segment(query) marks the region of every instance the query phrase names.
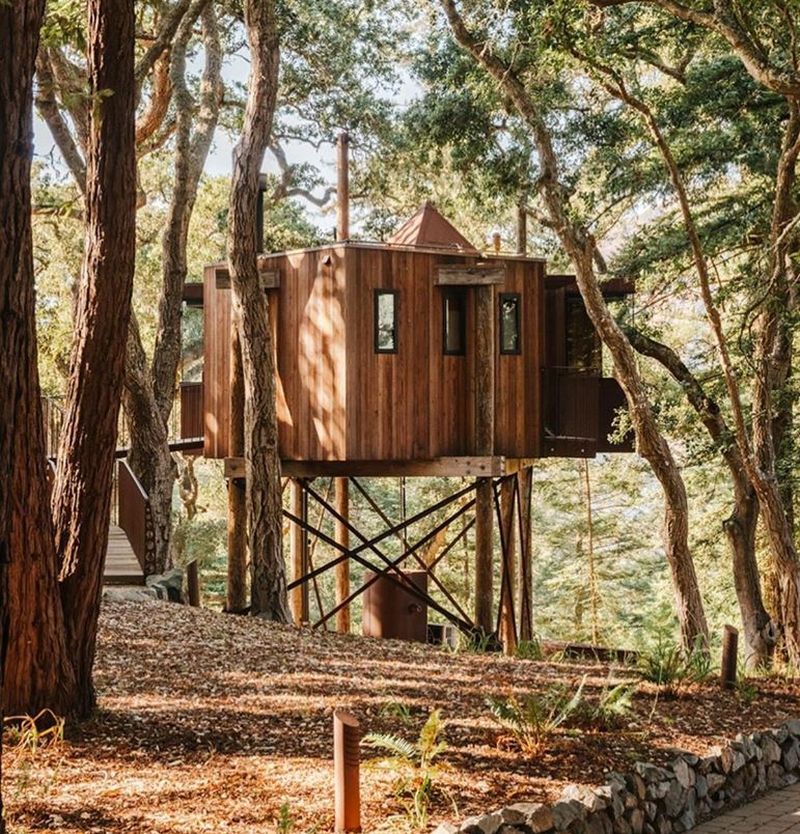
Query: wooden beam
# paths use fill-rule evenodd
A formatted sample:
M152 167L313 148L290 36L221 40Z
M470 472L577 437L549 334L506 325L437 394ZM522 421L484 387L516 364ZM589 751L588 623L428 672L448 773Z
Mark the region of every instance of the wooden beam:
M259 282L262 289L276 289L280 287L280 270L273 270L259 269Z
M454 456L427 460L391 461L370 460L312 461L282 460L281 467L283 476L308 478L321 477L393 477L402 476L451 477L495 477L505 474L505 459L501 456L478 456L464 457ZM244 478L244 459L240 457L229 457L224 459L225 478Z
M308 536L304 527L299 524L293 524L290 537L291 582L308 574L307 556ZM290 593L289 603L294 622L299 625L309 621L309 605L308 584L304 583L295 587ZM303 482L298 479L292 479L290 483L292 514L307 525L307 504Z
M453 265L445 264L438 264L435 270L434 284L441 286L488 286L501 284L505 283L505 266L495 262L487 264L478 263L473 266L462 264Z
M337 606L344 602L350 594L350 560L345 560L335 566L335 601ZM345 521L349 521L349 478L334 478L334 484L335 494L334 498L336 511ZM343 605L336 614L336 630L340 633L349 633L351 624L349 605ZM349 549L350 536L347 524L337 519L335 526L335 539L344 549Z
M517 254L525 255L527 251L527 217L526 202L524 197L520 197L517 207Z
M502 563L502 575L500 607L500 623L499 636L502 643L504 653L509 656L515 655L517 646L515 604L517 575L515 557L516 477L509 477L502 482L500 488L500 508Z
M337 220L336 237L337 241L344 241L350 238L349 222L349 135L344 132L339 135L337 142Z
M474 402L475 425L475 450L478 455L493 457L495 426L495 334L494 291L491 284L477 287L475 292L476 310ZM493 528L494 506L493 486L491 478L479 477L476 485L475 566L475 622L487 635L493 631Z
M519 561L518 603L519 619L519 636L521 641L529 641L533 639L532 577L532 497L533 471L531 467L526 467L516 473L519 528L520 556Z
M246 490L244 458L239 456L241 463L240 474L228 475L228 509L227 532L228 557L227 568L226 610L230 612L243 612L247 606L247 576L248 564ZM238 327L232 321L231 336L230 402L230 421L229 432L231 453L240 456L244 454L244 377Z
M275 289L280 287L280 271L273 269L267 269L259 267L259 278L260 286L264 289ZM231 286L230 278L228 270L224 268L217 268L215 274L216 290L229 290Z

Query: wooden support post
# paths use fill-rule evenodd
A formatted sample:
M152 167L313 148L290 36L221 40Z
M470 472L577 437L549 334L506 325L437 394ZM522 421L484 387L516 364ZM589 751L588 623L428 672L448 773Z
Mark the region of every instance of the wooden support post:
M308 571L308 535L305 529L298 524L293 524L290 539L290 557L292 574L291 581L295 581L306 575ZM290 607L294 622L298 625L309 621L309 602L308 583L303 583L293 589L290 593ZM290 480L292 514L307 525L307 503L303 481L299 479Z
M347 599L350 593L350 560L346 559L335 566L335 598L337 606ZM336 512L344 519L349 521L349 478L335 478L335 504ZM349 633L351 624L349 605L345 605L336 613L336 630L340 633ZM350 536L348 526L337 519L335 526L335 539L344 549L349 549Z
M721 670L721 683L724 688L734 688L736 684L737 676L738 644L738 630L730 625L725 625L723 631L722 649Z
M494 289L492 285L475 287L476 310L474 411L475 417L476 454L492 456L494 452L495 415L494 401L495 385L494 381L495 373L494 363L495 341ZM488 634L493 631L493 528L494 506L493 486L491 479L480 478L477 482L476 492L475 563L475 623Z
M228 483L228 526L227 535L228 553L226 610L233 613L243 613L247 607L247 529L246 484L244 478L229 478ZM229 436L231 456L244 456L244 378L241 347L239 336L239 329L234 319L231 330L231 358L230 387L231 395Z
M193 607L200 607L201 603L198 562L195 558L189 562L186 567L188 596L189 605Z
M515 545L516 535L515 523L516 495L516 477L507 477L500 486L500 496L503 552L502 557L502 566L503 570L499 636L503 646L503 650L506 655L512 656L516 653L517 643L515 606L516 588L516 549Z
M517 482L517 491L520 553L519 562L518 602L519 620L519 637L521 641L529 641L533 639L532 578L532 501L533 471L531 467L525 467L516 474Z
M361 832L360 813L360 791L359 778L360 740L361 736L359 723L353 715L346 711L336 709L334 713L334 768L335 790L335 833Z
M350 234L349 225L349 135L344 132L339 135L337 143L337 221L336 238L341 241L349 239Z
M520 197L517 208L517 254L524 255L527 253L527 218L526 203L524 197Z

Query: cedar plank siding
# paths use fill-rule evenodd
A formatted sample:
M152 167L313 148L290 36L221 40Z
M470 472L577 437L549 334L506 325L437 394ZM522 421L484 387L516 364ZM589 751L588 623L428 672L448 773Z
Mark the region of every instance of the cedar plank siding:
M506 263L506 284L494 287L496 324L496 454L519 458L540 456L542 416L541 373L545 355L545 318L552 314L545 306L544 262L534 260L482 257L348 243L261 258L261 268L279 272L280 288L268 291L277 344L279 440L283 460L419 460L472 454L474 446L475 287L466 289L466 353L463 357L443 354L443 289L433 284L437 263L473 265L479 260ZM228 456L230 317L230 290L216 288L215 266L205 271L205 456ZM382 288L398 290L398 353L378 354L374 351L373 290ZM521 355L499 354L499 295L502 291L521 294Z

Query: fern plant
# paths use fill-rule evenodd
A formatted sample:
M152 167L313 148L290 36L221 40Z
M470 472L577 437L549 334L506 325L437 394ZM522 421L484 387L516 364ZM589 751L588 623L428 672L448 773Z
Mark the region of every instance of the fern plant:
M395 784L395 794L404 801L407 818L411 826L416 829L424 829L427 825L429 810L436 784L436 779L441 767L437 761L448 746L442 737L445 724L439 709L435 709L429 715L416 740L412 742L392 734L375 733L366 735L362 741L363 745L389 753L385 763L400 770L401 774Z
M584 676L574 693L567 687L561 684L552 686L542 694L530 693L520 697L512 695L507 698L487 698L486 703L495 722L511 734L524 753L531 754L538 752L549 737L565 723L576 711L581 703L586 677Z
M607 680L596 702L583 699L577 710L581 723L586 724L594 728L602 730L612 729L619 726L632 711L632 699L637 687L635 683L624 682L611 687L609 679Z

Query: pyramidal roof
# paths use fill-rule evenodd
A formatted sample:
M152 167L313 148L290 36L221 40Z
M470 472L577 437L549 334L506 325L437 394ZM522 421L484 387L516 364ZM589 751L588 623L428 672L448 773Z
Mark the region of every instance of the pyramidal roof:
M479 254L478 250L442 215L430 201L426 201L388 240L388 244L395 245L441 248L474 254Z

